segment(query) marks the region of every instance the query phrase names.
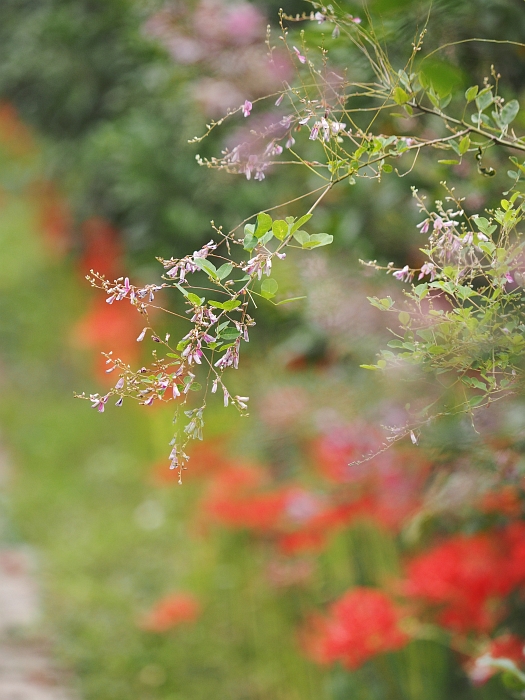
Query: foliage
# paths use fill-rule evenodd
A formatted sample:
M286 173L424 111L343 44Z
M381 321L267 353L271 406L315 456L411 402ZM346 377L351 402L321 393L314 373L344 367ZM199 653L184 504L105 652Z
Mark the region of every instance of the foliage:
M357 177L379 181L394 170L399 177L410 175L423 149L451 151L458 158L438 160L445 165L460 165L464 158L475 157L479 173L491 178L495 169L484 164L488 150L496 146L523 152L525 143L511 127L519 112L518 100L505 101L498 92L500 76L492 71L493 84L486 78L482 87L473 85L462 96L441 90L425 72L425 62L435 51L421 57L426 29L418 33L410 56L401 69L394 69L373 30L363 28L360 18L314 4L317 11L301 17L281 16L281 40L298 68L298 82L278 93L275 105L280 108L285 98L287 115L274 117L264 128L251 130L248 139L223 152L220 158L200 159L202 165L263 180L267 171L287 149L287 163L304 166L323 183L295 200L316 196L305 215L274 220L267 212L258 213L255 224L246 223L242 239L237 233L239 226L226 233L214 226L217 238L186 258L159 259L166 271L164 284L134 287L127 278L112 282L95 273L90 283L105 290L109 304L128 298L147 319L140 341L151 328L147 310L157 291L174 285L184 297L194 327L173 346L154 332L151 338L169 350L166 357L137 373L117 358L108 357L108 373L118 368L120 375L114 389L104 395L91 394L92 405L100 411L114 394L120 407L125 396L132 396L148 406L171 391L174 398L203 389L194 370L204 362L207 377L201 406L183 411L189 420L174 437L170 457L172 467L181 470L187 458L184 448L190 439L201 439L208 384L213 394L220 385L226 407L230 402L245 412L248 398L230 393L223 380L224 369L238 367L241 342L248 342L248 330L255 322L248 310L256 295L279 305L296 299L273 301L279 285L271 275L273 261L285 257L287 248L298 246L308 250L333 243L332 234L307 232L302 228L333 187L343 183L355 184ZM414 304L398 316L404 333L389 345L403 352L384 351L377 365L364 365L370 369L384 369L390 364L409 361L426 371L444 375L450 387L460 383L464 396L445 406L441 413L468 411L520 386L523 320L520 311L521 290L506 287L519 272L521 204L520 177L525 168L514 155L507 197L493 216L465 215L461 199L449 187L446 201L455 205L451 210L438 201L436 213L427 210L421 197L418 204L427 216L419 226L424 234L432 228L424 262L417 270L389 263L385 270L404 282L430 277L429 281L414 285L409 297ZM332 39L353 43L366 59L372 80L347 79L345 71L331 70L327 48L309 49L302 34L301 49L290 43L285 22L300 19L333 26ZM411 136L381 133L381 117L394 109L394 118L415 120ZM430 405L390 437L396 440L411 434L439 413ZM380 310L401 311L390 297L370 300ZM193 273L204 273L212 287L194 286L189 281ZM214 285L224 301L205 298L196 293L201 289L212 291ZM236 110L249 119L254 105L248 100ZM426 136L426 128L437 120L442 123L438 135ZM241 248L252 256L243 261L230 251ZM316 159L300 155L310 149L310 141L316 145ZM221 124L222 120L209 124L207 135ZM268 42L272 61L276 49Z

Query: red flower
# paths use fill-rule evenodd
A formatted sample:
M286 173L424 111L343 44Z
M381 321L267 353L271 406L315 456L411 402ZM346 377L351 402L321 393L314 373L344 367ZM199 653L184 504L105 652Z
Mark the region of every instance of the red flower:
M381 436L364 424L356 423L345 428L339 428L315 440L313 444L313 456L323 476L337 483L354 483L369 479L373 471L375 461L379 458L354 465L350 463L361 460L365 455L375 452L381 445Z
M216 439L204 440L206 441L191 444L189 448L188 455L190 458L187 464L187 470L184 477L185 479L202 478L213 476L227 468L230 462L227 455L224 440ZM161 486L179 482L179 474L177 469L170 469L169 462L165 459L153 465L153 480L155 484Z
M307 652L319 663L329 664L339 661L347 668L356 669L377 654L396 650L401 648L409 641L409 637L400 629L401 612L387 595L380 591L367 588L356 588L349 591L330 607L328 619L314 618L312 626L305 639Z
M489 650L489 654L494 658L507 658L512 660L519 664L523 664L525 660L524 650L525 640L515 635L509 634L505 634L492 640Z
M470 536L458 535L414 559L408 566L408 577L404 587L406 594L424 599L439 606L438 619L441 624L459 632L470 631L489 632L504 614L503 598L518 586L525 584L525 523L518 522L498 531Z
M193 595L186 593L175 593L166 596L159 600L149 612L142 619L140 626L144 630L158 633L166 631L183 623L188 622L194 622L199 616L201 611L201 607L198 601Z
M139 359L141 347L136 341L143 324L143 320L135 308L125 301L111 305L106 304L104 296L100 295L93 299L91 308L76 326L73 332L73 342L77 347L97 351L96 366L96 375L107 383L115 383L114 375L104 373L108 367L105 363L105 358L99 353L113 351L113 355L130 364L135 364Z
M263 531L272 530L280 518L286 502L286 492L278 491L237 498L217 499L208 501L206 507L209 514L222 523L230 526Z
M105 275L108 279L112 280L122 274L123 254L123 246L120 240L119 232L103 219L94 217L82 223L82 230L85 246L79 265L82 276L89 274L91 270Z
M265 473L260 467L244 464L234 464L217 475L211 485L203 506L204 511L215 520L229 526L259 530L268 530L275 526L284 509L286 501L286 490L264 491L259 490L267 480Z

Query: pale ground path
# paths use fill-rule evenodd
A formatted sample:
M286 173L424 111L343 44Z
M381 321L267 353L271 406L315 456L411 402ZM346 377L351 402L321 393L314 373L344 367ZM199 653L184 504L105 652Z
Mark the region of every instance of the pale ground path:
M37 580L36 558L29 548L22 546L5 546L0 539L0 700L78 700L78 696L67 687L67 680L64 673L59 671L57 666L53 661L49 646L41 631L41 604ZM0 492L4 498L9 481L10 465L7 454L0 450Z

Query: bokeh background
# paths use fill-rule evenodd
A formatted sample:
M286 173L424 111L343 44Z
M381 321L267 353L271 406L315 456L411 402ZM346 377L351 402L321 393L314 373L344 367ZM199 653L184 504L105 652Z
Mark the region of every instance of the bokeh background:
M409 178L341 185L316 213L316 226L336 237L332 247L288 259L276 273L281 289L307 299L279 309L264 305L234 388L251 396L250 418L239 418L233 409L211 406L203 443L194 447L182 487L167 466L173 408L128 406L99 414L72 394L102 390L109 385L101 352L109 350L137 366L151 356L152 345L135 343L142 321L130 306L110 305L83 279L92 267L112 278L124 274L144 283L161 279L155 256L184 256L211 238L210 219L229 229L258 210L295 197L312 185L308 170L275 168L262 183L198 167L195 154L212 155L243 136L244 118L234 118L197 147L187 142L226 110L279 89L283 79L294 81L293 68L284 61L281 73L269 68L264 41L268 22L277 33L279 5L290 13L311 11L303 1L3 0L0 6L0 436L12 464L2 486L0 536L4 547L27 543L37 554L47 630L58 662L71 671L80 697L91 700L207 700L212 694L228 700L426 700L514 697L500 677L476 672L473 661L498 637L519 664L525 629L521 474L525 414L519 398L483 417L481 430L460 419L439 424L417 447L403 443L372 462L347 466L382 440L381 424L402 425L408 404L433 390L359 369L389 337L381 316L365 299L381 290L400 296L400 287L358 267L359 257L398 262L418 260L417 212L411 200L410 184L436 197L445 171L432 157L422 158ZM428 35L428 48L474 36L523 40L525 17L521 0L434 1ZM525 77L525 52L521 47L466 43L437 54L425 69L442 95L481 82L493 63L503 75L504 90L520 99ZM344 1L341 5L365 21L369 10L396 66L408 55L415 28L424 22L429 6L412 0L373 0L365 6ZM474 212L493 203L505 180L504 156L493 155L497 177L485 178L469 163L447 173ZM305 24L308 40L329 46L335 63L367 75L359 55L332 39L323 25ZM326 614L344 627L355 612L360 634L349 635L346 651L331 646ZM404 622L391 638L392 606ZM404 124L385 116L384 134ZM273 102L252 113L262 123ZM158 328L180 330L159 315ZM345 595L349 610L330 607ZM502 551L515 568L503 573ZM287 214L304 213L290 205Z

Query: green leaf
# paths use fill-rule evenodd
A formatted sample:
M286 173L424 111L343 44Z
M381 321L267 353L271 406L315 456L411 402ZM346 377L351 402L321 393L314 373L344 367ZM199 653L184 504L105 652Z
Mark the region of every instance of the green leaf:
M306 231L302 230L298 230L294 232L293 237L302 245L303 245L310 240L310 236L309 235Z
M232 327L228 327L220 331L220 338L231 341L237 339L240 335L240 333L236 328Z
M282 241L287 235L289 230L289 226L286 221L282 220L277 220L273 222L272 227L273 235L278 239Z
M480 395L473 397L467 402L469 406L474 407L480 404L486 398L483 396L478 396Z
M518 100L512 100L503 106L500 116L500 121L506 126L510 124L514 120L518 113L520 108Z
M450 159L442 159L437 162L441 164L451 165L455 165L459 164L459 161L458 160Z
M393 98L397 105L401 105L407 103L410 98L408 93L400 87L398 85L393 92Z
M292 226L290 232L292 234L294 234L301 226L309 221L312 216L313 215L308 213L299 218Z
M407 312L403 311L399 313L398 318L402 326L407 326L410 322L410 316Z
M171 358L180 359L180 356L174 353L166 353L166 356Z
M469 104L471 102L477 97L478 92L479 87L476 85L467 89L465 93L465 98Z
M477 107L480 112L487 108L493 101L492 88L486 88L479 93L475 99Z
M269 231L272 226L272 217L266 213L260 213L257 218L257 226L254 233L259 238Z
M475 294L474 290L468 287L461 285L457 285L457 286L456 290L459 297L463 300L469 298Z
M382 168L383 172L390 173L394 170L393 169L392 165L388 164L384 164Z
M379 369L377 366L373 365L361 364L360 367L361 368L369 370L373 370L375 371Z
M259 238L259 244L264 245L270 241L273 237L273 235L274 235L272 230L269 231Z
M394 304L394 302L389 295L388 297L381 299L376 298L378 297L367 297L367 298L371 305L383 311L390 309Z
M217 279L217 270L214 264L206 258L198 257L193 258L195 265L205 272L210 276Z
M197 294L191 293L191 292L186 295L189 301L198 306L200 306L204 300L204 298L201 299Z
M244 246L243 244L244 249L250 252L255 248L258 243L258 240L256 236L252 233L249 232L245 234L244 241Z
M439 98L439 105L441 109L445 109L449 104L450 103L452 98L452 94L449 94L444 97Z
M179 284L177 282L175 285L178 290L186 297L188 297L189 292Z
M270 278L264 280L261 285L261 296L267 299L274 297L278 289L278 282L274 279Z
M459 144L459 154L461 155L465 154L468 150L470 146L470 138L468 134L467 135L463 137Z
M217 275L220 281L228 277L233 269L233 265L230 263L226 263L220 266L217 270Z
M231 311L235 309L241 305L241 301L232 299L223 303L223 309L227 311Z
M290 298L276 302L275 301L275 305L281 305L286 304L307 298L306 296L301 296L299 297Z
M497 227L495 225L491 225L489 221L484 217L477 216L472 218L476 225L479 230L486 235L489 236L495 231Z
M307 242L303 243L303 247L307 249L310 248L323 246L331 244L333 241L333 236L325 233L321 233L317 234L312 234Z
M433 94L429 91L428 93L427 91L427 95L434 107L439 108L439 100L437 96Z
M413 289L414 293L420 298L418 299L423 299L428 293L428 284L426 283L422 283L418 285L416 285Z

